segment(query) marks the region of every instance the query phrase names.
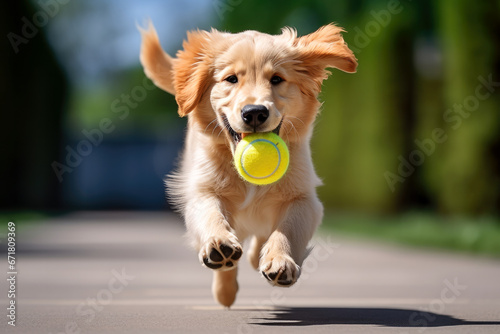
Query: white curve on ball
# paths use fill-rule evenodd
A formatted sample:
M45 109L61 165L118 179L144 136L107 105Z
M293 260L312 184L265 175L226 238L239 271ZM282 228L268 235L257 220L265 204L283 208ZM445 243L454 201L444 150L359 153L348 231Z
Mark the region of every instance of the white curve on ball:
M271 176L276 172L279 167L281 163L281 155L280 151L275 143L266 139L255 139L247 145L241 155L240 162L241 165L244 172L249 176L256 179L263 179L267 178ZM275 169L268 175L267 176L257 177L250 174L245 168L245 166L243 162L243 158L247 149L251 147L252 143L253 144L257 142L266 142L270 144L275 148L278 153L278 162Z

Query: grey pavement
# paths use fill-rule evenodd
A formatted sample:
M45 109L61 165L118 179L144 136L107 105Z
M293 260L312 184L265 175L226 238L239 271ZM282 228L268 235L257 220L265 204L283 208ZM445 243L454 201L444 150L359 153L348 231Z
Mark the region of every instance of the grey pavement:
M0 308L4 313L0 327L1 333L290 333L500 333L500 262L496 260L439 252L418 250L322 235L314 240L315 248L303 267L303 274L296 285L287 289L272 287L242 258L239 275L240 290L234 307L228 310L218 305L211 297L211 271L198 263L197 256L183 237L184 228L179 218L171 214L149 213L78 213L51 219L17 232L17 289L16 327L7 325L7 283L0 284ZM7 272L6 256L1 267Z

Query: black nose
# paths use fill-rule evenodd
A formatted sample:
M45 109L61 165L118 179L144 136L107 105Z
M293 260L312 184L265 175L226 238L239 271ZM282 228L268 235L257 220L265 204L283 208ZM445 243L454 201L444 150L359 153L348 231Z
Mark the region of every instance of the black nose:
M263 105L256 105L248 104L243 107L241 115L244 122L249 125L255 128L256 127L262 124L266 121L269 116L269 110Z

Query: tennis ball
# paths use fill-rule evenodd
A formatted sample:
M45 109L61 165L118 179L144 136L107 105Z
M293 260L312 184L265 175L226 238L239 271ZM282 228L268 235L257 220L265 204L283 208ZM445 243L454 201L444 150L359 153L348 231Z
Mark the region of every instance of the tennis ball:
M286 144L279 136L271 132L267 133L255 133L244 136L238 144L235 151L234 158L234 163L238 172L243 179L255 185L265 185L273 183L277 181L286 173L289 163L289 152Z

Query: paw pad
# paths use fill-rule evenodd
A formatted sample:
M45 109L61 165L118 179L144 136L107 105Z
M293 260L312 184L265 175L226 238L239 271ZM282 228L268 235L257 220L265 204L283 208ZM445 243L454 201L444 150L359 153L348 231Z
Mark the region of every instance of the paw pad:
M211 269L218 270L229 270L233 267L236 266L237 262L242 256L242 250L240 245L234 244L230 245L226 243L214 240L208 243L204 248L200 254L203 264L207 267Z
M266 278L270 283L275 286L287 287L293 285L297 280L300 274L300 269L291 258L274 258L274 259L261 267L261 272L264 278Z

